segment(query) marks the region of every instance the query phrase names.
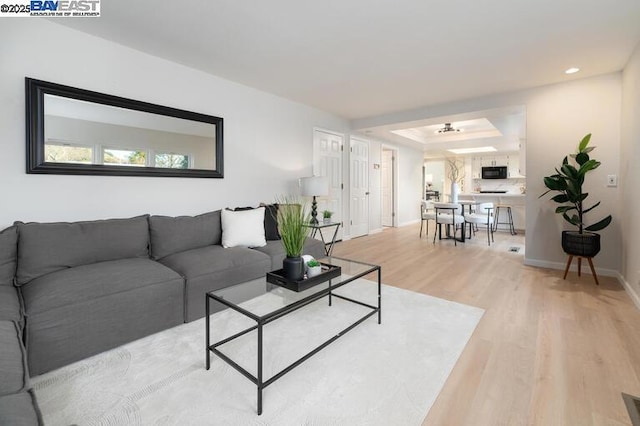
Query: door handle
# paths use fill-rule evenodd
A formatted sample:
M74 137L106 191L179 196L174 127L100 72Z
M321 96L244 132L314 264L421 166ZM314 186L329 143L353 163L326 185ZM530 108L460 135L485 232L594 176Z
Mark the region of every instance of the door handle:
M365 195L369 195L371 193L367 191L366 193L365 191Z

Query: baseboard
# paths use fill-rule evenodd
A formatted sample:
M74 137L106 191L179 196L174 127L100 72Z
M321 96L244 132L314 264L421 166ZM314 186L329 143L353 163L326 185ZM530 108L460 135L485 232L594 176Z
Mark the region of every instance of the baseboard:
M527 258L525 254L524 264L530 266L552 269L560 270L564 271L566 266L566 262L554 262ZM595 267L596 273L600 276L616 277L616 279L620 275L618 271L604 268ZM582 271L591 274L591 272L588 264L584 263L583 262ZM577 272L577 262L573 262L569 270L573 272Z
M624 288L636 307L640 310L640 294L635 290L633 286L630 285L622 275L623 274L618 273L617 276L618 280L620 283Z
M369 231L369 235L380 233L383 231L383 228L377 228L379 229L374 229Z

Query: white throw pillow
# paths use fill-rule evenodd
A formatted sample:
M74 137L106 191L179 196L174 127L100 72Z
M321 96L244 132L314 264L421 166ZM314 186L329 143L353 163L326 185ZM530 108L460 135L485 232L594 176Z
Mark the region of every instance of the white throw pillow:
M266 245L264 226L265 207L248 210L234 211L223 209L221 213L222 237L222 244L224 248L237 247L261 247Z

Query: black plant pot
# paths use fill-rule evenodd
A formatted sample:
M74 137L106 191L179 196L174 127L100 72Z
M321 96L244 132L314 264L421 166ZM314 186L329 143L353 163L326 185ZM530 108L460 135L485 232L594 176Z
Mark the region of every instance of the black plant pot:
M601 247L600 244L600 234L585 232L581 234L576 231L562 231L562 249L569 255L585 257L595 257L599 252Z
M291 257L287 256L283 261L283 275L287 278L291 280L298 281L304 279L304 261L302 257Z

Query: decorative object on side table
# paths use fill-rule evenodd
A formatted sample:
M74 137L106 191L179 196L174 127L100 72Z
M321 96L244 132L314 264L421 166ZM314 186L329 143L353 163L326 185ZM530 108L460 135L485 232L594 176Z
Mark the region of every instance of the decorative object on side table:
M298 201L295 197L284 197L278 201L278 228L282 243L285 250L286 256L283 262L283 273L288 279L295 280L301 280L304 276L305 269L303 260L301 256L304 246L305 240L309 233L309 228L306 226L309 222L309 216L304 205Z
M324 210L323 213L323 223L327 224L331 222L331 218L333 214L334 213L328 210Z
M300 178L299 182L301 189L302 196L313 197L312 202L311 218L309 223L314 224L318 224L317 213L317 205L316 196L325 196L329 195L329 182L326 177L318 176L313 176L311 177L306 177Z
M576 231L562 230L562 248L569 256L564 276L565 279L574 256L578 256L578 273L580 276L581 259L587 257L596 285L598 281L591 259L600 252L600 235L594 232L604 229L611 223L612 219L610 215L589 226L585 226L585 214L599 206L600 201L587 208L583 208L583 203L589 194L583 192L583 184L587 173L599 167L601 163L589 157L589 153L596 147L588 147L592 134L587 134L579 144L577 153L570 156L575 164L571 164L568 155L564 157L560 169L556 168L556 174L544 178L544 185L549 189L538 198L552 191L560 193L552 197L553 201L562 205L555 209L555 213L562 214L564 220L579 229Z

